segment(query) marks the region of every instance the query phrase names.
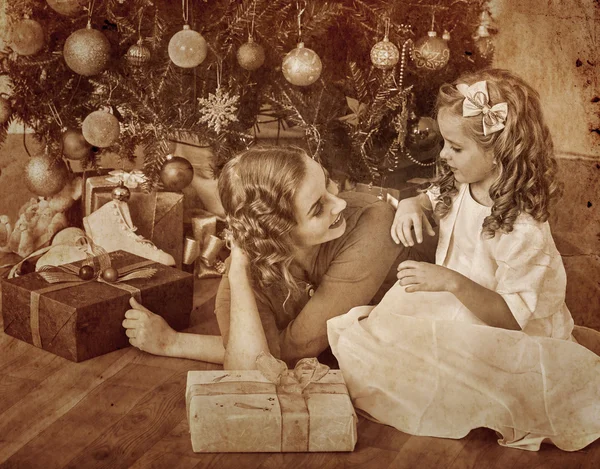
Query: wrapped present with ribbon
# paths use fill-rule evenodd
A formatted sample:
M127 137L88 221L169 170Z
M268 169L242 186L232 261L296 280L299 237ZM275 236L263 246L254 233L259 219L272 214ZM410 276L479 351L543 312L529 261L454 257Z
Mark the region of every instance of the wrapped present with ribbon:
M233 371L190 371L187 378L186 397L187 414L193 450L197 452L338 452L353 451L357 440L356 415L340 370L331 370L313 358L300 360L293 370L289 370L285 363L268 354L261 353L257 358L257 370Z
M193 276L183 271L154 262L124 251L115 251L104 255L42 270L2 281L2 311L5 333L67 359L78 362L128 346L129 342L122 324L125 312L130 308L129 300L132 296L152 311L162 316L170 326L177 330L188 328L193 302Z
M144 192L143 187L146 177L141 171L135 170L128 172L121 170L113 170L105 175L85 178L85 187L83 199L83 217L87 216L112 200L112 192L118 185L122 184L130 190L130 196L128 204L132 220L135 226L137 234L150 241L160 249L174 257L177 268L182 266L184 230L183 226L184 208L184 194L177 192L155 191L150 193Z
M224 237L224 231L226 227L225 220L209 212L200 209L196 209L191 216L191 226L192 236L185 236L183 254L183 265L194 265L194 274L198 279L218 277L222 275L225 271L225 267L224 260L229 254Z

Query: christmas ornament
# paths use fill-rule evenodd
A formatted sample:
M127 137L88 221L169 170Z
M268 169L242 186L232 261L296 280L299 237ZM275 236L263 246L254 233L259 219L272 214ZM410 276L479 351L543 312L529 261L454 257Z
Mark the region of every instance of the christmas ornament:
M182 157L169 155L160 172L160 178L166 190L175 192L181 190L189 185L193 179L194 173L193 165L186 159Z
M7 98L3 97L0 96L0 125L4 124L8 121L12 114L12 107L10 102Z
M125 56L126 61L131 65L135 67L141 66L149 61L151 57L151 53L149 49L143 45L142 39L140 38L135 45L130 46Z
M444 32L441 38L447 42L451 40L451 36L449 31L445 30L444 31Z
M79 270L78 276L83 280L90 280L94 278L95 274L94 268L93 267L88 265L83 265Z
M82 133L86 141L92 145L101 148L108 147L113 144L118 140L120 133L120 124L116 117L111 113L104 110L98 110L89 114L84 120L82 126Z
M297 47L288 53L283 60L282 67L282 71L287 81L296 86L307 86L317 81L320 76L322 69L322 64L318 55L312 50L305 47L303 42L299 42Z
M412 58L417 68L433 71L442 69L448 62L450 55L449 47L443 39L438 37L436 31L429 31L427 36L420 39L415 43L412 52Z
M34 55L42 49L44 45L44 32L42 27L37 21L27 18L18 22L13 26L11 36L11 48L18 54L24 56Z
M481 23L478 28L476 35L474 37L475 45L480 55L484 58L490 58L493 54L495 47L494 43L490 36L488 28L489 24L489 16L486 11L483 11L481 15Z
M82 160L87 158L90 156L92 147L85 139L81 131L72 129L68 129L62 133L63 151L63 155L70 160Z
M370 54L371 60L374 66L381 69L389 69L394 67L398 63L400 56L400 52L396 45L389 41L387 35L383 40L375 44L372 48Z
M116 268L112 267L107 267L109 268L104 269L101 274L103 280L107 282L112 283L116 282L118 279L119 274Z
M192 68L197 66L205 60L207 53L207 43L203 36L199 33L190 29L189 25L185 24L182 31L177 32L170 40L168 46L168 53L171 60L175 65L184 68Z
M426 152L431 150L440 142L440 135L439 128L436 121L430 117L422 117L418 118L413 111L407 125L407 136L406 145L409 150L415 152Z
M39 196L48 197L58 193L67 184L69 177L69 171L64 161L61 159L52 158L46 155L44 156L36 156L30 158L25 167L25 183L29 191Z
M123 182L121 182L118 186L113 189L111 195L112 199L124 202L130 201L129 200L131 196L131 193L128 187L127 188Z
M54 10L58 13L67 16L74 16L79 13L83 13L83 5L88 4L87 0L47 0L48 5Z
M108 66L111 56L111 47L110 43L104 34L98 30L92 29L90 21L88 22L87 27L73 32L67 39L64 45L63 52L63 56L68 67L76 73L85 76L92 76L103 72Z
M218 133L224 128L228 126L230 123L238 120L236 114L238 109L239 95L230 96L228 92L218 87L214 94L210 93L208 98L198 98L198 102L200 106L199 111L200 117L198 123L207 123L208 127Z
M263 65L265 58L265 53L263 47L255 42L253 40L252 36L249 36L248 41L239 48L237 52L237 59L240 66L246 70L253 71L259 68Z

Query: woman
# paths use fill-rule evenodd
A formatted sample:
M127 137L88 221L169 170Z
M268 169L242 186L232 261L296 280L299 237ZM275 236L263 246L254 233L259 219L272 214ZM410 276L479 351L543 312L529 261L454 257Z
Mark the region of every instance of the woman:
M222 363L226 369L251 369L255 367L254 360L260 351L268 352L292 365L300 358L317 356L328 347L326 323L328 319L345 313L355 306L370 303L390 271L394 280L396 264L408 258L433 259L433 247L428 257L395 243L389 234L395 211L384 202L367 194L351 192L338 196L337 188L321 165L297 147L254 147L228 162L219 177L219 193L231 231L232 253L227 263L228 269L220 284L216 301L216 313L222 336L211 336L174 332L161 317L153 314L133 300L123 323L132 345L150 353Z

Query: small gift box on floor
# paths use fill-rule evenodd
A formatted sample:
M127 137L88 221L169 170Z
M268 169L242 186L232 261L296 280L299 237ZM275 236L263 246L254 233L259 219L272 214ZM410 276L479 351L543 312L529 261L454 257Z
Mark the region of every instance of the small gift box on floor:
M176 192L158 192L144 193L140 185L145 177L141 171L135 170L129 173L119 170L115 170L104 176L88 177L85 182L83 206L84 210L83 216L87 216L112 200L112 191L122 182L129 190L131 194L128 203L129 209L133 222L137 228L136 233L152 242L160 249L173 256L177 267L181 267L183 252L183 231L184 197L182 193Z
M193 301L193 275L140 257L124 251L116 251L105 255L110 256L110 264L118 278L111 282L105 281L100 277L84 281L75 274L86 261L81 261L65 265L60 271L55 268L2 281L2 310L5 332L16 338L73 361L78 362L128 346L129 342L122 324L125 312L130 308L129 300L133 296L151 311L162 316L176 331L188 327Z
M353 451L357 440L356 417L341 371L332 370L318 362L316 358L300 360L294 370L288 370L285 363L269 355L261 353L257 359L258 370L236 371L188 371L186 394L187 413L193 450L197 452L340 452Z

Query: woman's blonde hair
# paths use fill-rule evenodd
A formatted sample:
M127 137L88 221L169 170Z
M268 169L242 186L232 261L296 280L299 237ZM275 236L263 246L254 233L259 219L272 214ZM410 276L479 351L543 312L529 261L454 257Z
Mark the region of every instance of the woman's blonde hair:
M494 237L496 231L510 233L517 216L523 212L542 222L548 219L550 201L559 195L560 187L555 179L557 168L551 135L544 119L538 93L521 78L506 70L489 69L462 76L452 84L443 84L439 90L436 106L438 112L443 108L462 118L462 126L466 134L475 141L484 152L490 152L499 169L498 176L490 187L489 194L493 202L491 213L483 222L483 233L489 237ZM504 129L484 136L482 115L462 117L462 108L464 97L455 86L462 83L469 85L486 80L491 106L501 102L508 103L508 112ZM456 192L454 175L442 161L439 175L434 184L439 187L440 193L435 209L436 214L443 217L447 214L452 202L452 197Z
M294 206L294 199L297 189L306 176L306 152L300 148L289 146L265 146L250 148L229 161L224 167L220 175L218 183L219 193L235 243L248 255L251 265L252 278L259 291L273 285L287 287L288 295L298 293L299 287L290 273L289 268L293 260L293 245L290 232L297 224Z

